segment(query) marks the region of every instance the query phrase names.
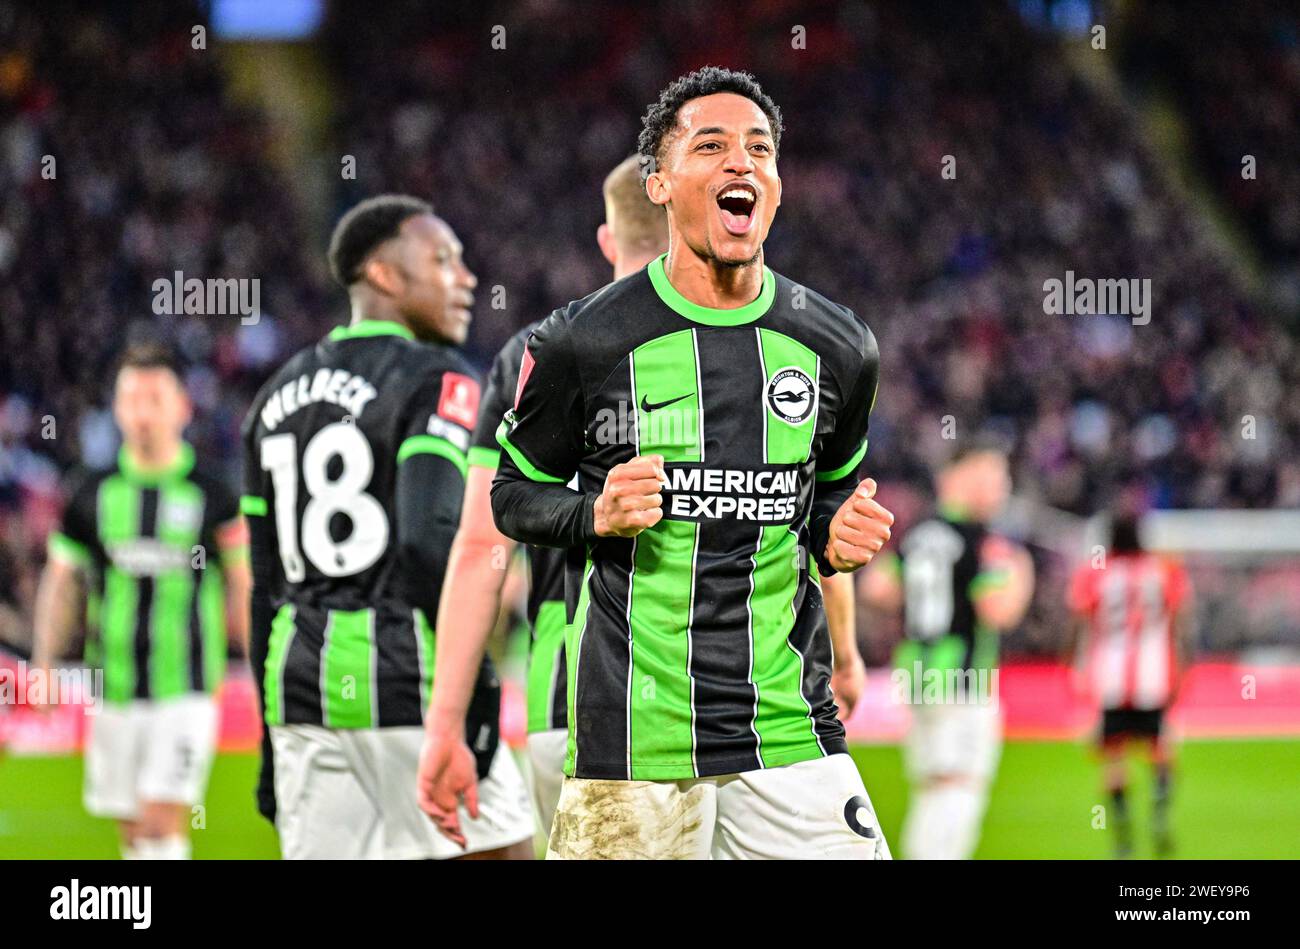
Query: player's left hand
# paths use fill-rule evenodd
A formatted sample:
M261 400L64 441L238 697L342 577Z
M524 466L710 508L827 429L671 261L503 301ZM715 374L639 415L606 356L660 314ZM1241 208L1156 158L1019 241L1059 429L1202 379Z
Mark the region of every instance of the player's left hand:
M866 687L866 667L860 655L854 650L852 655L842 660L837 654L830 681L833 699L838 709L837 717L842 721L847 721Z
M837 512L831 522L825 556L833 568L840 572L848 572L866 565L890 538L894 516L874 499L878 484L868 477L862 481Z
M461 735L445 734L426 731L420 757L417 779L417 798L419 806L435 823L443 834L462 848L466 847L466 840L460 826L459 805L463 802L471 818L478 818L477 774L475 757Z

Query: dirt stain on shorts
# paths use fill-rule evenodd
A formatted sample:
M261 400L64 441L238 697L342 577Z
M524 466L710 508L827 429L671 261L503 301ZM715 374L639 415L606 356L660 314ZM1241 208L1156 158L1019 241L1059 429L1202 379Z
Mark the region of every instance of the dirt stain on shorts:
M704 825L707 786L697 785L683 791L671 784L637 781L570 779L565 782L548 848L559 858L576 860L607 859L688 859L708 856L709 840L700 836L711 833Z

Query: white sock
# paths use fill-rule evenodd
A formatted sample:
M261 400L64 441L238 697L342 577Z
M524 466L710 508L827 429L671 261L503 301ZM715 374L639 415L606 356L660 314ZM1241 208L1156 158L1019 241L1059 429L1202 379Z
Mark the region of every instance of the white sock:
M944 805L949 836L948 843L948 859L971 859L977 845L984 808L984 796L981 791L967 784L959 784L945 788Z
M121 843L122 860L137 860L142 859L137 848L133 845L125 843Z
M187 860L191 858L191 843L187 836L181 835L173 835L168 837L158 838L138 838L136 844L137 858L149 860Z
M902 830L902 849L907 860L939 859L936 852L936 839L941 830L938 826L940 815L938 789L922 787L913 789Z
M969 859L974 851L985 804L983 791L965 783L940 785L917 790L906 817L903 832L904 851L908 859Z

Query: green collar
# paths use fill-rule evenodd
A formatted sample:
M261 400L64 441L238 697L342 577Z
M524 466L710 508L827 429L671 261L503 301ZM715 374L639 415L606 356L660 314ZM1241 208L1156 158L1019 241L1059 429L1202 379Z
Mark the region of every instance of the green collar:
M954 503L941 501L938 505L938 511L941 517L951 522L960 523L969 522L971 518L967 510L963 507Z
M339 326L330 332L328 338L334 340L391 335L400 336L412 340L416 338L411 330L405 326L389 320L380 320L364 319L347 326Z
M774 274L764 265L761 292L757 298L744 306L730 309L705 307L688 300L670 283L664 268L666 253L651 262L647 268L649 277L656 292L663 303L683 317L702 324L717 326L735 326L752 322L765 314L774 302L776 290Z
M131 482L144 485L152 485L184 478L192 470L195 460L194 450L188 442L182 442L176 460L166 468L146 471L139 468L130 457L125 444L121 447L118 457L119 468L124 477Z

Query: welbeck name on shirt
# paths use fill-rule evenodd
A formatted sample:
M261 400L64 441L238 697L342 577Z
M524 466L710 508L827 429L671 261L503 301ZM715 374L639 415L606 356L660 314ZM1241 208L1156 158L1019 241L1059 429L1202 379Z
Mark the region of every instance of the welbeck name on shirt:
M272 431L287 417L306 405L322 401L341 406L354 418L359 417L368 403L377 396L377 390L365 378L342 369L320 368L313 375L303 374L279 387L270 394L261 412L262 423L268 431Z
M148 929L151 924L151 907L152 889L150 885L120 886L81 886L79 880L74 877L69 886L57 886L52 889L50 915L53 920L130 920L134 929Z

